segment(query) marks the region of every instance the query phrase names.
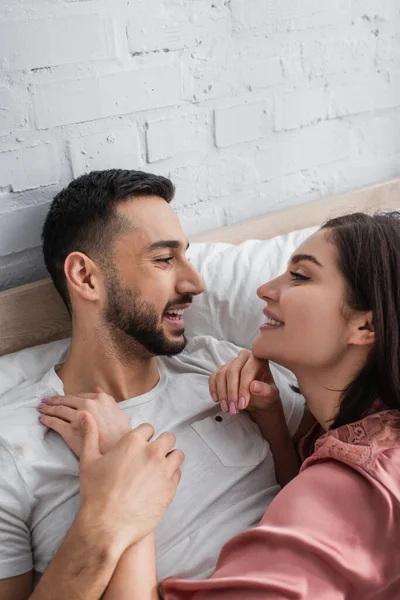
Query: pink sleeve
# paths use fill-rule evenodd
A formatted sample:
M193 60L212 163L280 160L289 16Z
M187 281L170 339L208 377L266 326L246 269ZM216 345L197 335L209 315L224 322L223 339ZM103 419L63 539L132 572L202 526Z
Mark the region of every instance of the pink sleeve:
M344 464L330 460L313 465L306 469L280 492L269 508L259 526L235 537L222 548L216 570L211 579L204 581L184 581L170 578L163 583L163 591L165 600L310 600L341 600L348 598L359 600L366 598L381 580L383 564L387 565L388 539L393 538L393 510L386 491L381 489L375 481L364 476Z

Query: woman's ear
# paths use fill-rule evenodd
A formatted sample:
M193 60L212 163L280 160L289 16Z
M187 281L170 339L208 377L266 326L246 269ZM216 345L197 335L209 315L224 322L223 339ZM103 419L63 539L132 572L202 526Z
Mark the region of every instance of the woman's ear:
M372 311L368 311L357 316L352 320L351 324L352 332L350 336L349 343L355 345L370 345L374 344L376 340L373 320L373 316Z

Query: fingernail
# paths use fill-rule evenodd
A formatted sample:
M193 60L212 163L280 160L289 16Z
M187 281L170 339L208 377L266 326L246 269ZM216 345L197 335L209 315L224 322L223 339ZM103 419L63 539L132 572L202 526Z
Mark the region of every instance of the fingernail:
M220 402L220 405L222 412L227 413L229 412L227 401L224 399L223 398Z
M253 390L255 393L259 393L261 390L261 386L259 382L255 382L253 385Z
M245 408L245 406L246 402L244 397L240 397L238 403L238 405L240 410L244 410Z
M218 402L218 398L216 394L215 393L211 393L212 400L216 403Z
M46 408L46 405L43 403L42 403L37 406L37 410L40 411Z
M229 405L229 413L232 414L236 414L237 411L234 402L230 402Z
M43 398L41 401L41 403L46 403L51 399L49 398L45 397L47 398Z

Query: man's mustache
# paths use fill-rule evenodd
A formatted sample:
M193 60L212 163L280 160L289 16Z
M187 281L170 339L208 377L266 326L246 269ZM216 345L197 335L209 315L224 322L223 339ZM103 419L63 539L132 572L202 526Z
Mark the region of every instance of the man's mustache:
M164 311L165 312L167 312L169 308L173 306L175 307L179 305L191 304L193 300L193 295L190 294L186 294L175 300L168 303Z

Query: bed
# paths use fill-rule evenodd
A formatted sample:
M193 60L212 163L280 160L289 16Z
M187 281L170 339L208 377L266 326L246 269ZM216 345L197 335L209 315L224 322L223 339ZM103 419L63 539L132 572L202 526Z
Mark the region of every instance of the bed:
M383 183L356 190L345 194L329 197L310 203L299 205L282 211L271 213L230 226L193 236L190 241L196 242L238 244L251 239L266 240L293 231L315 226L332 216L355 211L372 212L378 210L400 208L400 177ZM64 306L50 280L48 279L0 292L0 357L23 349L70 337L70 319Z

